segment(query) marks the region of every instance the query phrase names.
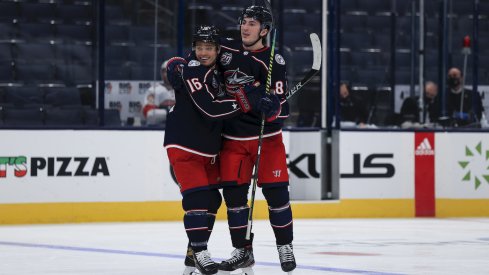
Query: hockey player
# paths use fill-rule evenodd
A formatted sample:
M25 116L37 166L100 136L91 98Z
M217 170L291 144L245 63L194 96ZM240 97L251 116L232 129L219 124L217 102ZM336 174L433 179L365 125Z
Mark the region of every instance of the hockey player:
M265 92L261 87L247 86L231 97L225 93L221 86L220 75L216 69L216 60L220 49L218 30L212 26L200 26L194 34L193 41L194 59L188 61L179 57L171 58L167 65L168 77L176 91L176 105L170 110L167 121L164 144L182 194L182 206L185 212L184 219L184 225L189 241L191 258L185 258L186 270L184 274L189 274L197 267L202 274L214 274L218 272L218 266L211 258L207 248L207 243L214 224L216 214L222 200L220 193L216 188L219 181L219 163L215 160L221 146L221 140L222 120L250 110L258 105ZM267 110L266 105L268 101L259 104L263 110Z
M289 116L289 107L286 98L287 85L285 59L279 54L274 54L273 59L271 89L269 98L273 107L265 114L266 120L264 131L260 165L258 169L258 186L261 187L269 207L269 219L275 235L278 252L282 270L286 272L292 271L296 266L292 245L293 235L293 225L288 188L289 182L284 144L282 140L282 132L283 120ZM221 177L223 188L223 194L228 210L227 214L232 243L235 248L230 259L223 261L219 266L220 270L230 271L253 266L254 262L252 247L252 240L245 239L249 209L247 202L247 195L252 175L253 167L257 158L257 150L262 114L256 111L250 111L225 121L223 131L223 147L220 154L221 162ZM244 9L239 19L241 37L241 41L222 41L219 65L224 74L227 91L231 93L248 83L258 82L265 86L268 74L271 49L264 45L264 39L273 27L273 18L270 10L261 6L251 6Z

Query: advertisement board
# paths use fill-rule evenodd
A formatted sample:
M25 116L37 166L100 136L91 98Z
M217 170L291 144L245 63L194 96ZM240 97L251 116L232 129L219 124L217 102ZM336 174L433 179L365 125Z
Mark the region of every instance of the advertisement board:
M288 162L290 181L290 195L292 200L321 200L322 191L320 178L321 174L321 132L285 132L288 138L284 138L288 144Z
M436 199L489 199L489 135L478 133L436 133L436 140L437 145L436 156Z
M340 152L339 156L340 168L340 199L354 199L371 198L384 199L389 198L393 199L414 198L414 150L410 149L414 147L414 139L412 133L399 132L352 132L344 131L340 133Z
M26 131L1 131L3 141L0 145L0 203L104 202L113 201L124 201L128 202L145 201L180 200L181 196L176 185L171 176L169 163L163 145L164 131L75 131L71 130L49 131Z
M0 224L105 221L164 220L180 220L182 213L179 189L172 175L166 153L163 147L164 131L64 130L2 130L0 148ZM339 178L332 184L339 184L339 200L321 201L322 188L321 183L321 132L292 132L284 131L283 136L287 154L290 180L290 193L295 216L306 218L337 217L428 217L479 216L488 215L489 189L489 135L478 133L343 131L339 133L339 158ZM259 187L256 194L256 218L268 218L268 208ZM219 218L226 218L226 210L218 214Z
M432 132L416 132L414 135L415 144L413 149L415 153L415 199L416 197L415 209L417 217L431 217L435 216L435 152L437 148L435 148L435 134Z
M120 111L121 121L126 124L128 118L134 118L140 121L144 120L142 111L144 106L144 100L148 90L150 88L158 82L150 81L105 81L105 109L117 109Z

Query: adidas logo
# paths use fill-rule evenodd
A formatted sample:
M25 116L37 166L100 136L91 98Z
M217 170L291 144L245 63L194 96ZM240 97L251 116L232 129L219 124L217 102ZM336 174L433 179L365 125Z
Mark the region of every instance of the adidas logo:
M417 147L415 151L415 155L434 155L434 151L428 139L429 138L425 138Z

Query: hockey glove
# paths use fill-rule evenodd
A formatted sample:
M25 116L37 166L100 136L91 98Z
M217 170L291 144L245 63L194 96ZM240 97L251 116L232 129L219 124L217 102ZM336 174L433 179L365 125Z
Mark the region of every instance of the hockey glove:
M167 76L168 80L172 86L175 90L179 90L183 88L185 86L184 85L181 74L183 66L188 63L187 62L186 60L180 57L173 57L168 61L167 68Z
M248 85L238 89L234 94L234 96L240 107L243 113L245 113L253 109L258 110L258 106L261 99L266 97L265 88L263 85L253 86L255 85Z
M268 94L267 96L260 99L258 106L258 110L262 112L265 116L268 123L276 119L279 115L281 111L281 107L280 100L277 95L273 94Z

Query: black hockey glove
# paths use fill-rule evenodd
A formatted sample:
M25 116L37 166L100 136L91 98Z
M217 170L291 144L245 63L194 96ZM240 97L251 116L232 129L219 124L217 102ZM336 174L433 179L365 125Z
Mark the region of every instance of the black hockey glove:
M240 106L241 110L245 113L253 109L257 110L261 99L266 97L265 87L262 85L255 86L253 85L248 85L238 89L234 94L236 100Z
M276 119L279 115L281 111L281 107L280 100L277 95L273 94L269 94L265 97L260 99L258 106L258 110L260 111L265 115L267 122L270 122Z
M183 66L187 64L186 60L180 57L173 57L168 61L167 66L167 76L168 80L172 86L175 90L179 90L183 88L185 86L184 85L181 74Z

